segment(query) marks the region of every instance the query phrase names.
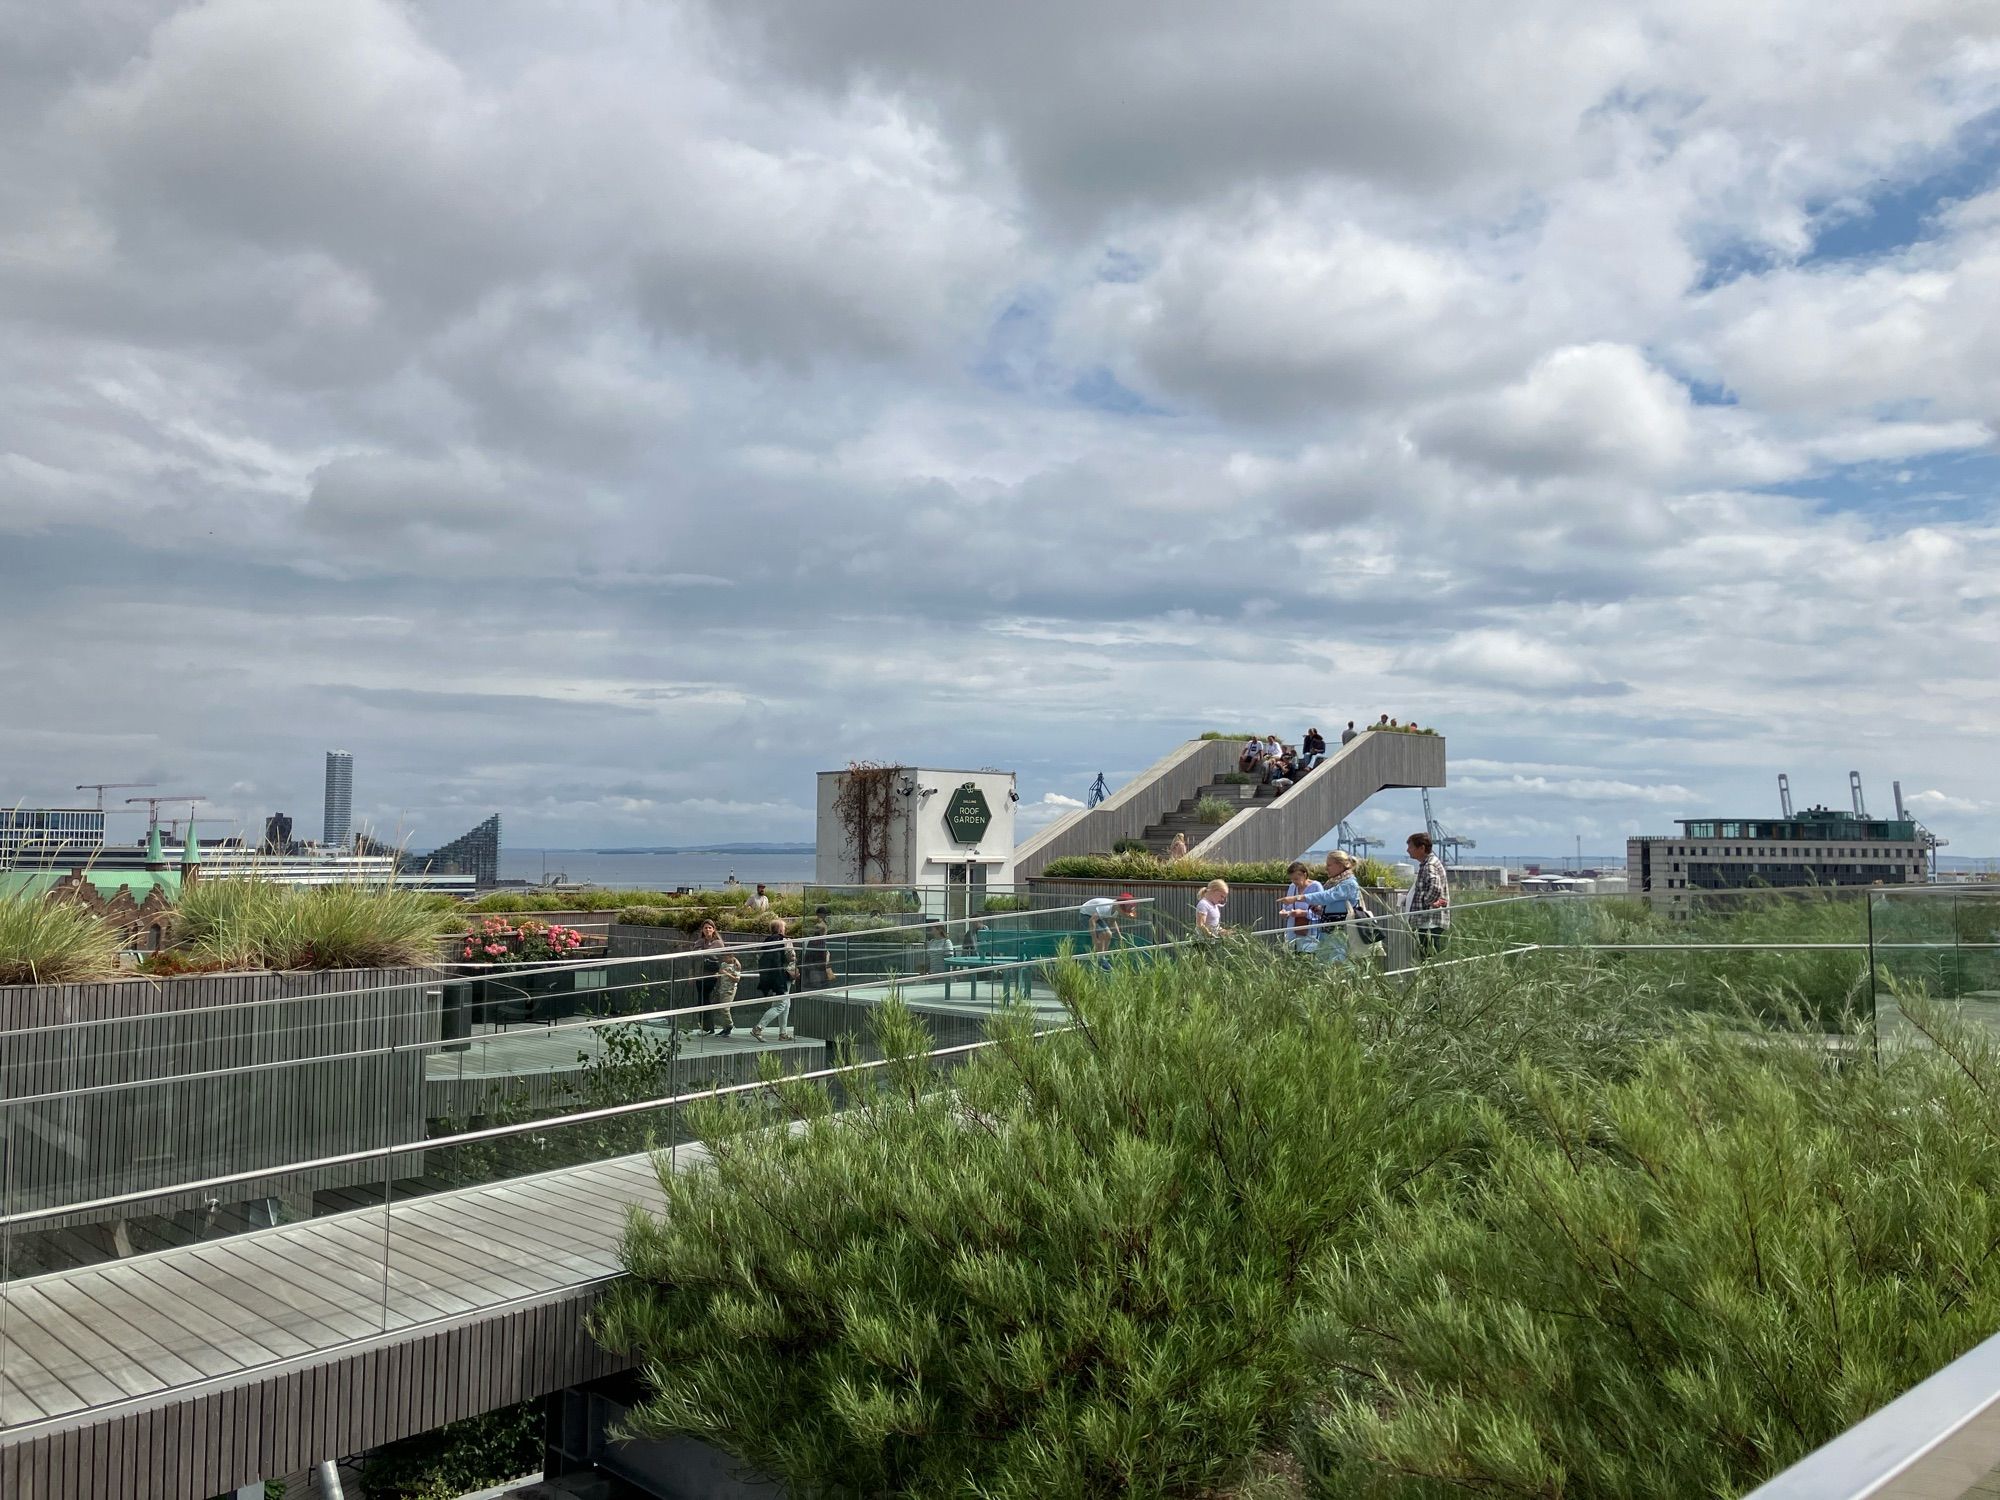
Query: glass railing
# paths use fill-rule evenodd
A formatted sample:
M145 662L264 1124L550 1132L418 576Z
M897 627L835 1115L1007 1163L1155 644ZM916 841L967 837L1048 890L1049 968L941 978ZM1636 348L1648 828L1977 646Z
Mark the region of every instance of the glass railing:
M2000 1036L2000 886L1934 886L1875 889L1869 898L1869 941L1871 988L1878 1040L1886 1044L1924 1044L1937 1023L1930 1018L1978 1027Z
M985 1045L991 1018L1004 1005L1020 1006L1038 1030L1068 1024L1054 986L1064 960L1092 962L1090 932L1073 907L1003 914L978 927L947 922L948 947L903 941L894 974L869 974L852 949L837 953L833 983L801 985L786 1017L746 982L725 1018L690 952L542 968L570 980L561 1014L522 1018L509 1012L532 973L473 975L423 987L425 1006L412 1011L407 994L355 992L349 1028L311 997L217 1007L175 1041L167 1016L0 1034L10 1085L0 1113L0 1345L36 1367L0 1371L0 1420L35 1420L26 1406L6 1406L6 1380L32 1405L36 1380L75 1391L32 1351L39 1338L37 1282L168 1250L234 1255L254 1281L254 1258L229 1247L284 1238L288 1257L323 1254L284 1236L338 1216L328 1233L353 1252L345 1265L278 1265L261 1296L310 1308L324 1326L385 1328L447 1316L470 1296L539 1295L549 1275L593 1276L615 1234L557 1243L565 1203L580 1224L620 1213L609 1196L548 1175L613 1162L625 1188L644 1196L646 1149L701 1152L684 1137L684 1105L719 1091L756 1091L776 1074L821 1075L876 1060L868 1021L888 994L899 995L927 1028L940 1061ZM1537 897L1507 917L1500 903L1459 908L1449 941L1428 966L1514 961L1549 948L1603 950L1605 963L1667 962L1593 937L1625 935L1591 897ZM1413 933L1391 913L1337 934L1392 974L1415 973ZM1145 907L1118 935L1134 962L1175 953L1197 940L1157 937ZM519 1261L509 1217L539 1214L551 1233L546 1266ZM547 1203L465 1192L533 1180ZM490 1263L468 1273L462 1251L475 1241L492 1244ZM1708 949L1673 959L1691 964L1737 961L1737 952ZM454 1242L445 1200L463 1201L466 1226ZM497 978L514 987L497 997L473 986Z
M684 1107L695 1099L764 1089L781 1077L836 1077L878 1061L867 1023L887 995L898 995L930 1033L934 1067L988 1046L988 1024L1004 1003L1039 1031L1068 1024L1052 986L1061 963L1098 961L1054 927L1040 929L1060 941L1032 957L962 963L930 973L834 984L790 996L792 1040L780 1040L775 1018L762 1043L744 1035L775 1000L741 1002L731 1041L699 1032L702 1006L665 1005L651 976L611 973L599 994L623 1012L308 1056L244 1060L183 1058L172 1076L113 1078L8 1097L0 1114L0 1426L154 1392L150 1377L106 1384L112 1347L58 1305L93 1268L118 1265L120 1278L154 1252L174 1250L230 1262L232 1294L271 1313L270 1358L289 1358L304 1326L326 1346L611 1274L623 1201L646 1201L652 1149L687 1150ZM194 1358L214 1309L153 1305L117 1368L160 1376L167 1388L217 1374ZM465 1190L533 1180L530 1197ZM141 1274L185 1284L184 1259ZM1131 946L1122 960L1144 962L1172 947ZM594 1185L554 1175L572 1168L609 1175ZM51 1322L63 1322L68 1338L46 1338ZM120 1297L153 1295L135 1281Z

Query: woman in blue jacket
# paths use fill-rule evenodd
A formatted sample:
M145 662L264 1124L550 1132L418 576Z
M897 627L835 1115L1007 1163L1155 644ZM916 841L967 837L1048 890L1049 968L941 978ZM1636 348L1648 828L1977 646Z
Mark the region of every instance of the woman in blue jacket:
M1354 874L1356 862L1350 854L1336 850L1327 855L1327 881L1321 889L1279 899L1279 911L1288 915L1296 911L1308 911L1316 921L1327 924L1319 929L1319 956L1324 961L1347 962L1344 922L1352 915L1365 913L1366 909L1360 888Z

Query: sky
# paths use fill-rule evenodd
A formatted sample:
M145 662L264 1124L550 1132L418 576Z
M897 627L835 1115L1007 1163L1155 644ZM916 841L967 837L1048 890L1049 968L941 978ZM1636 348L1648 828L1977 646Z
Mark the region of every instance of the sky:
M1844 804L1850 768L1885 812L1892 779L1956 854L2000 851L2000 9L1986 0L1521 0L1511 5L1031 0L1000 6L793 0L210 0L0 4L0 800L71 801L86 778L205 794L218 832L282 807L316 835L324 750L352 751L356 823L426 848L499 811L508 843L563 846L812 838L813 773L859 759L1018 770L1027 818L1046 820L1206 728L1298 732L1391 712L1448 736L1439 818L1487 851L1601 849L1699 814L1774 815L1781 770L1801 802ZM1398 837L1415 804L1399 793L1354 821Z

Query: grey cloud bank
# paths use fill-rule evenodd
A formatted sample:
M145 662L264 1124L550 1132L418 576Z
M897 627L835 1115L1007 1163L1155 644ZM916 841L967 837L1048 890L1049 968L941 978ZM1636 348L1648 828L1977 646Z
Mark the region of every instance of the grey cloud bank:
M861 755L1019 768L1028 805L1053 809L1204 727L1321 728L1385 711L1439 725L1482 771L1446 793L1450 824L1500 846L1580 833L1596 846L1680 814L1765 807L1780 768L1810 800L1838 800L1848 767L1903 782L1961 850L2000 852L2000 531L1991 394L2000 384L2000 188L1924 206L1866 257L1816 258L1818 233L1975 149L2000 103L2000 16L1975 4L1523 5L1484 21L1447 6L1029 4L981 11L856 0L814 5L134 2L0 9L0 632L4 795L43 799L86 777L170 780L217 793L219 821L314 807L321 749L356 752L356 818L429 844L498 809L515 841L615 844L808 837L810 772Z

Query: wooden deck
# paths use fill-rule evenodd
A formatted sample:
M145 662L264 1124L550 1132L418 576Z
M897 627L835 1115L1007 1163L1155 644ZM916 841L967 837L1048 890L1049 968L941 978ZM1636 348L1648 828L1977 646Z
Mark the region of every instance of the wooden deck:
M154 1403L192 1388L228 1385L268 1367L341 1356L355 1344L420 1336L426 1329L577 1292L618 1273L618 1246L628 1204L659 1206L661 1196L651 1157L638 1155L363 1209L11 1283L0 1306L0 1450L110 1404ZM699 1160L700 1147L682 1146L679 1160Z

